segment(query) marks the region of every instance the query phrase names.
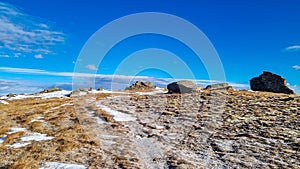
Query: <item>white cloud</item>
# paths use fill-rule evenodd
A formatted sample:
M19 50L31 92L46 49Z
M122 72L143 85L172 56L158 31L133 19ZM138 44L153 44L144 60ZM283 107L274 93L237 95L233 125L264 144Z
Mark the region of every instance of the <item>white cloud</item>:
M5 54L0 54L0 57L9 58L9 55Z
M46 75L64 77L68 77L69 81L67 80L65 84L47 84L47 86L52 85L57 87L61 87L70 91L73 87L77 88L81 88L90 87L95 83L95 87L102 87L111 90L111 89L116 90L123 89L138 80L145 81L149 81L158 86L159 87L166 87L170 83L179 80L184 80L184 79L162 78L157 78L146 76L136 76L114 75L93 74L85 73L63 72L51 72L43 70L37 69L16 68L4 67L0 67L0 72L18 73L22 74L39 75ZM210 84L215 83L220 83L219 81L211 80L194 80L199 86L205 87ZM249 84L232 83L228 82L236 89L249 89ZM72 77L75 77L75 81L78 80L84 82L81 84L75 84L75 87L72 81ZM32 89L36 89L35 92L38 92L37 89L41 90L41 86L35 87L38 85L33 85ZM21 88L19 93L22 93Z
M300 68L300 66L299 65L295 65L291 67L294 68L292 69L299 70Z
M34 57L34 58L39 59L43 59L43 55L39 54L36 54Z
M41 21L41 19L27 14L23 12L11 4L0 2L0 54L7 54L11 56L19 56L19 53L26 54L30 53L37 54L48 54L53 52L53 47L59 44L62 44L65 40L65 36L63 32L53 30L49 24L50 23L43 23L46 21Z
M300 50L300 45L292 45L294 46L290 46L286 48L285 47L285 51L296 51Z
M292 89L295 93L300 94L300 87L296 85L292 85L288 83L287 82L287 86Z
M94 65L90 64L85 66L87 67L86 68L90 70L94 70L95 71L99 69Z

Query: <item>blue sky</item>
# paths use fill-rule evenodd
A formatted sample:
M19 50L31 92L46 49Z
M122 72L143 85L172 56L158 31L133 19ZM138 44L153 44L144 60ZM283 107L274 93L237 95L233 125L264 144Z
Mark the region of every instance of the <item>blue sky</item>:
M9 92L9 85L25 84L29 89L23 92L30 92L56 84L65 84L70 83L71 78L77 58L83 46L90 36L103 26L116 19L131 14L143 12L162 12L178 16L190 22L199 28L209 39L218 53L224 68L227 81L235 83L248 84L251 78L260 74L265 70L270 71L285 77L290 85L296 88L300 85L300 11L300 0L269 0L239 1L231 0L227 1L217 0L207 1L185 0L170 0L162 1L158 0L144 1L115 0L109 1L88 1L78 0L70 1L48 0L39 1L33 0L8 0L0 2L0 72L0 90ZM132 37L125 39L112 48L99 67L95 64L85 65L86 73L97 71L98 74L110 75L116 72L123 75L153 76L159 78L172 78L168 72L161 70L143 70L141 65L140 73L132 75L130 69L117 71L117 67L127 56L136 51L151 48L165 49L177 55L192 71L197 79L210 79L202 63L197 60L197 56L185 45L171 38L159 35L147 34ZM173 67L178 66L172 62ZM184 79L184 74L180 75Z

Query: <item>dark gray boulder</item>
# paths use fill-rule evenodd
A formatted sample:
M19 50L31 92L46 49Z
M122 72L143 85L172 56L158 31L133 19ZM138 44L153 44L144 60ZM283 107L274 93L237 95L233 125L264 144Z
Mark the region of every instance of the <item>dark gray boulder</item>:
M251 90L256 91L262 91L279 93L292 94L294 94L294 91L287 87L286 82L286 80L280 76L269 72L264 71L259 77L255 77L250 80L250 86Z
M189 93L196 92L198 91L200 87L195 84L194 82L186 80L181 80L183 81L179 81L171 83L167 85L168 93Z
M217 90L227 90L232 89L232 85L231 87L228 83L219 83L215 84L212 84L207 86L206 89Z

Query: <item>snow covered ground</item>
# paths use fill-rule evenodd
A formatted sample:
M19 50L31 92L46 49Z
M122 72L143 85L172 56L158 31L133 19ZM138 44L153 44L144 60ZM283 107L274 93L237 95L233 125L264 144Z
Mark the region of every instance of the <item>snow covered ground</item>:
M0 104L9 104L7 101L1 100L0 99Z
M96 105L104 111L108 113L113 116L114 120L119 121L135 121L136 119L136 118L131 116L131 115L120 112L112 109L106 106L100 104Z
M26 132L26 135L22 137L18 138L20 139L20 142L15 143L11 145L5 145L8 147L14 148L18 148L23 147L31 143L31 141L41 141L50 140L54 138L55 137L50 137L45 134L37 133L30 133L26 128L22 128L15 127L11 128L9 132L5 133L8 134L3 136L0 138L0 144L2 144L8 135L18 132Z
M86 169L86 167L82 165L75 164L71 164L56 162L46 162L43 167L39 168L40 169Z
M56 98L65 97L71 93L71 91L63 90L62 91L58 91L49 93L45 93L39 94L37 95L44 99L51 98Z
M18 100L30 98L41 98L43 99L54 98L67 97L71 92L72 91L62 90L61 91L57 91L49 93L45 93L29 94L21 94L17 95L14 97L10 97L4 96L0 97L0 103L6 104L10 104L3 100Z

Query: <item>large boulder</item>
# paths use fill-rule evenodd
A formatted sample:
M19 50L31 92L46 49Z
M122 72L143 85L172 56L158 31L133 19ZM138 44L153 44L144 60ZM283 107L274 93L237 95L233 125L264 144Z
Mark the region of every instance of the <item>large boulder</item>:
M148 82L136 81L135 83L125 89L126 90L142 91L151 91L155 89L157 87L151 83L153 82Z
M167 85L168 93L190 93L199 91L199 86L197 86L194 82L186 80L181 80L183 81L179 81L171 83Z
M228 83L219 83L215 84L212 84L207 86L206 89L217 90L227 90L232 89L232 85L231 87Z
M286 82L286 80L280 76L269 72L264 71L259 77L255 77L250 80L250 86L251 90L256 91L262 91L279 93L292 94L294 94L294 91L287 87Z

